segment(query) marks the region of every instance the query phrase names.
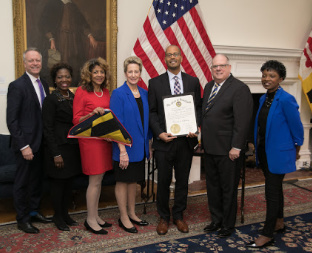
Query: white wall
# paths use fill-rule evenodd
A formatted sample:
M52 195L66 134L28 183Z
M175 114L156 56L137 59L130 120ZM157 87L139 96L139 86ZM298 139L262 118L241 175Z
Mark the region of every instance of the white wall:
M312 0L306 0L221 0L199 0L200 7L205 21L208 34L213 45L238 46L273 48L298 49L303 49L311 29L312 29ZM117 75L118 86L123 83L124 77L122 67L123 60L131 53L135 42L141 30L152 2L152 0L118 0L118 64Z
M6 117L6 96L8 84L15 78L14 55L13 29L12 6L12 0L2 0L0 3L0 8L1 12L0 19L0 33L2 34L0 42L0 53L1 57L0 64L0 133L8 133L5 117Z
M209 36L213 45L237 46L292 49L303 49L309 33L312 27L312 0L248 0L199 0L199 2L206 25ZM118 67L117 72L117 86L121 85L124 81L124 77L122 68L123 60L130 55L135 42L141 30L151 4L153 0L118 0L118 40L117 49L118 53L117 60ZM14 67L14 51L12 19L12 0L0 0L0 7L1 11L0 20L0 31L3 36L0 42L0 52L1 58L0 63L0 133L8 133L5 122L5 117L6 97L1 92L5 91L9 83L15 78ZM3 84L1 80L4 79Z

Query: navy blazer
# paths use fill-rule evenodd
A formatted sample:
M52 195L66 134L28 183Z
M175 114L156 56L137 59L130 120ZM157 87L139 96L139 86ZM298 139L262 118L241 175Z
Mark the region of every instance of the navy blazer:
M133 144L131 147L125 146L129 157L129 162L138 162L143 160L144 155L149 159L149 140L151 136L149 129L149 113L148 98L147 91L138 86L138 88L143 103L144 119L144 128L143 128L139 109L136 100L126 82L122 86L114 90L112 93L110 101L110 108L117 117L118 119L123 125L131 136L133 140ZM113 142L113 161L119 161L120 150L119 149L117 143Z
M14 81L9 84L7 98L7 125L11 135L12 144L12 148L17 151L29 144L34 153L38 151L42 141L43 133L43 126L41 110L40 103L37 95L33 85L28 75L25 72L21 77ZM42 80L41 81L47 96L49 93L49 88L47 84Z
M269 171L275 174L283 174L295 171L296 169L296 146L300 146L303 144L304 136L304 132L298 109L299 107L294 97L281 88L279 88L276 92L268 114L266 127L265 148ZM265 101L267 94L264 94L260 99L260 105L255 120L254 137L256 152L256 160L258 164L258 121L259 113Z

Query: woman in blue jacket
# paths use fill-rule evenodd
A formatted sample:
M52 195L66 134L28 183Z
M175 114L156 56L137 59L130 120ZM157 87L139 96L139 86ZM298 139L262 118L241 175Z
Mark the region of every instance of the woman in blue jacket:
M256 159L263 171L265 178L265 195L267 204L265 225L260 236L254 241L246 245L252 248L259 248L271 245L274 241L273 236L273 232L285 232L285 227L283 217L283 211L284 203L282 183L285 174L296 170L296 161L299 157L299 153L300 147L303 143L303 126L301 122L298 109L299 107L294 97L281 88L280 83L286 78L286 67L281 63L274 60L270 60L263 64L261 68L262 76L262 85L268 91L260 99L260 103L255 122L255 130L254 130L256 154Z
M136 183L145 179L145 159L149 157L149 112L147 91L141 88L137 85L141 78L142 62L138 57L133 56L128 58L124 61L124 71L126 79L125 83L120 87L113 91L110 101L110 107L119 120L127 130L132 137L133 141L132 147L126 147L125 145L113 143L113 152L114 170L116 182L115 193L120 213L119 226L129 233L138 233L137 229L133 225L133 223L140 226L145 226L149 223L136 216L135 211Z

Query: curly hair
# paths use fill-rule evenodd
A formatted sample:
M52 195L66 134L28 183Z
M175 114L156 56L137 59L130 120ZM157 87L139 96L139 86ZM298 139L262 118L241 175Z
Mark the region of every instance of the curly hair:
M69 71L71 77L73 77L73 69L69 64L65 63L58 63L54 65L53 66L50 71L50 75L52 79L53 83L54 81L53 85L56 89L56 84L55 80L57 75L57 72L62 69L65 69Z
M90 60L86 62L81 70L81 79L80 86L84 89L90 92L94 91L94 89L91 78L93 69L97 66L101 67L104 70L105 74L105 79L103 83L102 83L100 87L102 89L106 88L109 84L110 79L110 75L108 63L103 59L103 58L99 57Z
M265 70L269 71L272 70L277 72L280 78L282 78L284 80L286 77L286 69L283 63L280 62L275 60L270 60L266 62L262 65L262 66L260 70L262 73Z
M133 56L129 56L131 57L126 58L124 62L124 70L125 74L127 72L127 68L129 64L137 64L139 67L140 72L142 72L142 61L139 57Z

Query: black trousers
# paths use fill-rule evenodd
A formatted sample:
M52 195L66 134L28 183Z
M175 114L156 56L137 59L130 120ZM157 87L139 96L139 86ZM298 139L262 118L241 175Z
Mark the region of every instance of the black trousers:
M16 172L13 190L14 204L17 214L16 218L18 222L24 223L29 221L30 217L29 213L33 211L38 211L42 194L43 168L43 157L42 148L38 152L34 153L34 158L30 161L24 159L22 155L21 151L15 152L17 164L17 170Z
M155 153L156 164L158 171L157 194L157 209L159 216L169 222L170 218L169 198L170 196L170 185L172 181L173 168L174 168L176 181L175 183L174 204L172 208L172 215L174 220L178 220L183 219L183 212L187 206L188 182L191 165L192 161L193 151L190 147L186 137L180 137L171 142L171 148L167 151L162 151L156 150Z
M225 229L231 229L235 227L236 218L237 212L237 199L238 187L240 176L240 167L236 164L237 162L230 159L228 155L211 155L204 153L204 164L206 176L206 184L207 188L208 204L211 215L212 222L219 224Z
M284 206L283 185L283 181L285 174L274 174L269 171L265 150L264 148L259 147L258 152L259 161L265 177L265 187L266 209L266 218L264 228L262 234L267 237L272 238L274 233L275 225L278 218L283 218L284 216L283 212Z
M50 194L54 211L54 218L58 221L63 221L67 220L69 216L68 211L68 209L70 201L72 194L72 183L73 179L72 177L70 178L62 179L50 178L51 192Z

